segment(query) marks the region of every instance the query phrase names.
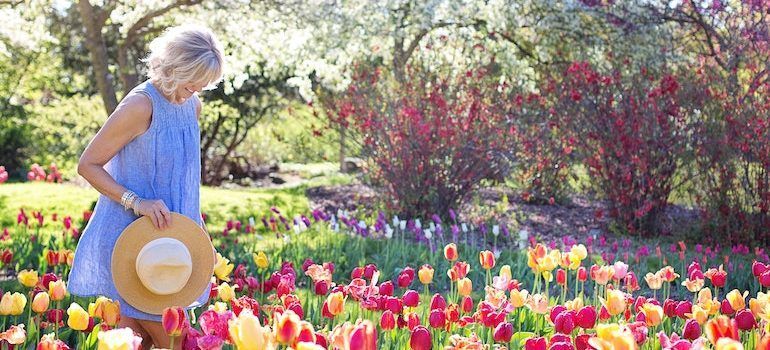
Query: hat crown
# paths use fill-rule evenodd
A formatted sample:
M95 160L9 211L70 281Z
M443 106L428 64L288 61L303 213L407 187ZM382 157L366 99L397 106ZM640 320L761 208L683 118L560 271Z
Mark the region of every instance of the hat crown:
M175 238L163 237L151 241L144 245L136 257L136 271L138 276L144 287L153 293L160 295L167 295L176 293L180 291L184 288L188 281L192 272L192 258L190 253L185 244Z

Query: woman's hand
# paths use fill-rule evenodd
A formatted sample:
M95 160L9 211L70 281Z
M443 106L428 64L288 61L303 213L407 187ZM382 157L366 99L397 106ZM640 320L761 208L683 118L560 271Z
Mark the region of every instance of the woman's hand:
M150 200L142 199L136 207L136 212L141 215L149 217L152 221L156 228L161 229L161 230L167 228L171 225L172 217L170 211L162 200Z

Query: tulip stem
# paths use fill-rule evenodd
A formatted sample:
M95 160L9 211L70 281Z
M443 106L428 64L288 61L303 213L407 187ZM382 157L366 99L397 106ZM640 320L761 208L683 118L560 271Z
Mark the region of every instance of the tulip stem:
M171 335L173 336L170 336L170 350L174 350L175 340L175 336Z

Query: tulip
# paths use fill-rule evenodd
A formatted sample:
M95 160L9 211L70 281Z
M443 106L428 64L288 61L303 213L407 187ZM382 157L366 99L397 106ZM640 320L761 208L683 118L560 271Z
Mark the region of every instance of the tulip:
M480 263L483 269L488 270L492 269L495 265L495 258L494 253L488 250L484 250L479 253L479 257Z
M741 309L743 310L738 311L735 317L735 323L739 330L745 331L749 331L757 326L756 320L754 316L750 310L746 309Z
M607 309L608 313L612 316L618 315L626 310L626 301L624 293L618 290L608 290L607 293L607 299L600 298L602 303Z
M556 316L562 312L567 310L566 306L560 305L555 305L551 310L549 316L550 321L553 323L555 322Z
M446 302L442 295L438 293L435 293L431 299L430 307L430 311L431 310L439 309L443 311L446 307Z
M416 291L412 290L407 290L404 294L402 299L403 301L404 306L411 307L415 307L418 305L419 301L419 295Z
M268 267L269 262L267 257L265 253L261 251L257 253L252 253L252 257L254 261L256 266L260 269L264 269Z
M644 314L645 318L646 325L649 327L655 327L659 325L662 321L664 315L662 307L660 306L649 303L645 303L642 307L642 313Z
M141 349L142 338L135 335L131 328L119 328L106 331L99 332L97 336L98 340L98 350L137 350Z
M430 312L429 319L429 323L431 327L436 328L442 328L445 326L446 322L446 317L445 313L443 309L434 309Z
M424 264L420 269L418 273L418 275L419 279L422 284L427 285L431 283L434 275L434 270L430 265Z
M645 278L644 278L648 285L650 289L655 290L662 289L663 279L658 273L654 274L648 272L645 276Z
M724 338L730 338L739 341L738 330L735 320L723 315L721 315L708 321L705 326L705 332L708 339L712 344L716 344L719 339Z
M403 310L404 305L403 304L402 300L394 297L386 297L385 304L385 309L389 311L394 314L400 314Z
M510 291L510 301L512 305L516 308L520 307L526 304L528 298L529 292L525 290L520 291L515 289Z
M770 269L769 269L765 271L759 278L760 285L766 288L770 288Z
M455 243L448 243L444 248L444 256L449 262L453 262L457 260L458 258L458 251L457 247Z
M723 314L727 315L731 315L735 313L735 309L734 311L731 306L729 300L725 299L721 301L720 308L720 312Z
M185 312L182 308L178 307L173 307L171 308L165 308L162 314L162 319L161 323L167 335L173 338L181 335L184 329L186 317Z
M230 260L224 257L219 253L217 253L216 263L214 267L214 273L218 279L222 281L229 282L230 280L229 276L233 269L234 269L234 265L230 263Z
M26 335L26 331L24 329L24 323L19 325L13 325L7 330L1 333L0 334L0 341L7 342L12 345L8 348L13 348L13 345L17 345L25 343L27 339Z
M34 295L31 306L32 310L36 313L40 314L44 312L48 309L50 303L50 299L47 292L42 291Z
M494 341L500 343L509 343L513 335L513 325L508 322L502 322L496 326L494 330L493 337Z
M468 296L471 294L472 290L472 284L471 280L466 277L457 281L458 293L462 296Z
M296 339L297 343L302 343L302 342L311 344L315 344L316 338L315 332L311 323L307 321L300 321L300 330L299 334Z
M379 293L380 295L393 296L394 291L394 287L392 282L390 281L384 281L379 287Z
M26 305L27 300L25 296L17 292L11 294L10 292L6 292L0 300L0 315L8 315L17 316L22 314Z
M695 340L701 336L701 328L697 321L693 319L688 319L685 323L682 333L682 336L686 339L691 340Z
M576 324L580 327L584 329L589 329L594 328L598 316L596 311L593 306L585 306L578 311L576 317Z
M470 296L466 296L462 298L461 305L461 310L465 313L471 313L474 305L472 298Z
M688 313L692 313L693 304L689 301L681 301L677 303L675 310L676 315L680 318L687 318L686 314Z
M226 303L235 298L235 292L233 287L231 286L226 282L222 282L218 287L217 289L218 293L218 297L224 302Z
M406 325L409 330L412 331L418 326L420 326L420 320L417 314L413 312L411 312L404 315L404 316L406 320Z
M557 270L556 276L557 284L562 286L566 286L567 281L566 280L566 272L565 270L560 268L560 269Z
M314 293L317 295L323 296L327 294L329 289L329 284L330 283L325 280L320 280L314 283Z
M238 350L258 350L262 349L269 350L275 349L275 345L272 338L269 327L262 327L258 317L254 316L251 310L245 309L238 317L229 322L229 335Z
M577 273L577 277L578 281L583 282L585 282L587 279L587 272L585 268L586 267L580 267L578 268Z
M400 288L406 288L410 286L414 278L414 274L413 270L409 267L406 267L399 275L397 279L397 283Z
M732 309L738 311L745 308L746 304L745 299L748 294L748 290L742 294L736 289L735 289L726 294L726 298L729 302Z
M353 329L350 335L349 342L349 349L373 350L377 350L377 338L378 338L376 330L374 326L370 320L364 320L357 324Z
M546 339L542 337L538 337L536 338L531 338L527 339L524 346L525 350L546 350L547 348Z
M736 340L729 338L720 338L715 345L715 350L744 350L742 343Z
M67 320L67 324L71 329L81 331L85 330L88 326L89 320L89 314L78 304L73 302L67 310L68 319Z
M557 332L565 334L570 334L574 330L575 326L575 321L576 315L574 311L563 311L556 316L554 324L554 328Z
M394 315L390 310L385 310L382 315L381 318L380 323L380 327L384 330L388 331L394 329L396 324L395 325L396 321Z
M631 331L626 327L621 328L621 326L617 324L599 324L596 328L597 333L595 337L589 339L589 344L594 348L598 350L626 350L637 349L637 344Z
M39 279L38 274L35 270L23 270L18 273L17 278L22 285L28 288L31 288L38 284Z
M431 335L427 328L421 326L417 326L412 332L410 338L410 348L413 350L432 350L432 342Z
M67 291L65 282L61 280L56 280L58 281L53 281L49 282L48 289L50 296L51 300L55 301L59 301L63 300L66 295Z
M96 299L96 302L90 304L88 310L90 316L100 318L105 323L110 326L116 326L120 319L120 310L118 301L113 301L103 296Z
M273 334L276 341L283 345L288 345L293 344L300 331L300 318L296 313L290 310L287 310L280 314L276 314L274 317L274 321Z
M344 304L345 300L342 292L335 292L328 295L325 304L327 304L329 312L332 316L336 316L340 314L344 311Z
M48 333L50 334L43 335L38 344L37 350L70 350L69 346L61 340L55 338L53 333Z

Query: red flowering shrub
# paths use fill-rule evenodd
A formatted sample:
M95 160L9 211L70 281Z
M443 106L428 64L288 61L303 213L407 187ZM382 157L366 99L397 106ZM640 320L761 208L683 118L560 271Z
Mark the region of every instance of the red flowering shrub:
M570 131L576 147L596 185L606 198L610 207L610 215L622 229L632 233L651 234L656 232L659 216L668 204L668 199L674 185L675 175L687 150L690 130L689 109L681 104L689 100L690 89L681 89L679 77L669 74L656 76L645 70L623 74L619 68L611 74L603 74L587 63L574 62L559 79L547 84L543 90L555 104L553 108L558 118L558 125Z
M385 200L394 211L410 215L443 214L463 201L482 180L507 174L507 161L511 155L514 128L507 114L506 87L488 81L484 70L472 70L457 76L447 77L413 67L406 69L406 82L400 83L376 70L359 70L347 91L335 104L337 108L335 122L347 124L361 136L363 152L374 165L370 174L375 181L379 181L392 199Z

